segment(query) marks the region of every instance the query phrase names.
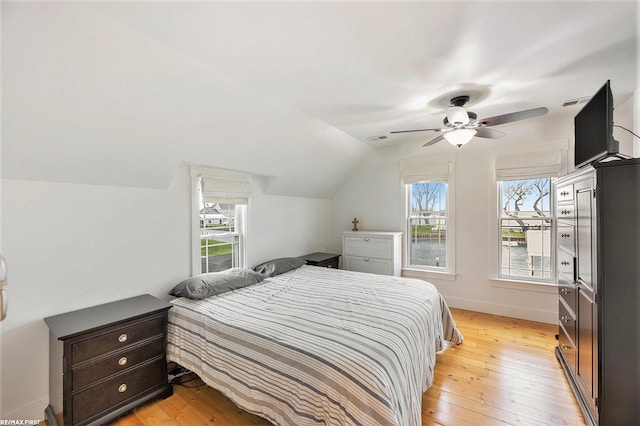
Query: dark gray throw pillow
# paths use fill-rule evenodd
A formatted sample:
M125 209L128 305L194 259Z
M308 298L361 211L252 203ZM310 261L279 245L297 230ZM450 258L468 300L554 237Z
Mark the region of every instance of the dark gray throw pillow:
M271 277L296 269L307 263L303 259L292 257L285 257L268 261L254 267L253 270L261 274Z
M233 268L224 271L218 272L200 274L184 280L176 285L168 294L178 297L186 297L192 299L200 300L258 283L264 280L266 276L249 269L237 268Z

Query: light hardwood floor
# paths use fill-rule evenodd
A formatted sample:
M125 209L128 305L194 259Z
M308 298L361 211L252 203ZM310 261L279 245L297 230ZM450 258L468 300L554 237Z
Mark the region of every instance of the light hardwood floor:
M558 326L456 309L452 309L454 317L465 338L463 345L448 348L437 356L434 385L423 394L422 425L560 425L581 426L585 424L568 383L554 354ZM173 396L143 407L116 422L115 426L162 425L213 425L220 426L271 425L267 421L242 411L220 393L206 386L191 388L175 386Z

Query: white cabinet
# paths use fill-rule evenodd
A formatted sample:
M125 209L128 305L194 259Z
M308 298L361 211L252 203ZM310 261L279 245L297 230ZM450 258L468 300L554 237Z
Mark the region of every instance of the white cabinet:
M397 232L348 231L343 233L343 269L353 271L373 273L384 275L400 276L401 270L402 242L402 232Z

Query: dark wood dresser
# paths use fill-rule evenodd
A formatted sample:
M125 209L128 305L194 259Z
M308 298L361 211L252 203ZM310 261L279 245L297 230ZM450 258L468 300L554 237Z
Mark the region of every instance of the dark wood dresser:
M564 370L588 425L618 426L637 425L640 420L640 165L640 159L613 161L587 166L557 180L554 184L557 196L556 207L558 220L557 233L557 255L559 283L559 344L556 350L556 355Z
M321 252L316 252L299 257L302 259L306 260L308 265L315 266L331 268L337 269L339 266L339 262L340 254L325 253Z
M135 297L50 317L44 319L50 330L50 403L44 413L50 425L97 425L107 423L152 399L169 397L174 392L168 381L166 362L166 340L167 314L172 305L149 295Z

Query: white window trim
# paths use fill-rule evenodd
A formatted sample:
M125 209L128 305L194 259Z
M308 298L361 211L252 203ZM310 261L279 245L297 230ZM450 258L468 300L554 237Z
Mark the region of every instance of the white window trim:
M530 281L493 277L490 277L490 283L491 287L514 289L556 294L558 293L557 282L552 282Z
M549 184L551 185L550 196L550 209L552 224L550 235L551 275L549 279L531 278L503 275L501 274L502 264L502 258L500 244L502 236L501 231L501 220L505 218L501 214L502 209L501 202L501 180L495 180L495 197L493 204L495 209L492 230L493 242L491 255L494 265L494 274L490 278L493 287L502 287L519 289L524 285L537 285L557 287L557 269L555 264L556 260L555 249L554 251L557 220L554 209L555 201L555 195L553 189L553 181ZM520 180L518 178L509 180ZM544 177L546 178L553 179L552 177Z
M191 243L192 247L191 256L192 260L191 267L191 275L201 274L201 257L200 252L201 248L200 233L200 216L199 218L201 192L200 177L214 177L226 172L214 169L191 167L191 233ZM242 267L246 267L247 255L246 241L247 221L247 213L248 205L236 205L236 215L241 219L238 224L239 228L238 266Z
M553 277L555 282L524 281L513 278L500 278L499 273L501 267L497 241L500 230L500 196L497 175L502 175L507 169L518 170L527 169L532 174L540 171L539 166L544 167L545 177L558 177L567 173L567 153L569 141L562 138L562 140L548 141L537 143L537 151L532 151L515 148L494 158L494 167L487 183L489 187L493 186L495 190L489 192L488 209L489 207L489 217L496 219L490 220L489 229L492 240L490 247L490 260L492 267L492 271L488 278L492 286L497 287L525 290L527 286L530 291L557 292L557 276ZM555 233L556 220L552 232L552 238L555 238ZM515 179L526 178L526 176L516 176ZM552 240L552 251L555 245ZM554 204L551 200L552 210ZM552 193L552 197L556 195Z
M448 163L448 177L445 179L447 186L447 268L423 267L413 265L409 266L410 238L407 231L408 227L408 218L411 210L411 193L410 188L413 181L406 183L403 178L402 186L404 197L403 220L403 242L404 252L402 264L403 266L403 276L413 277L418 278L454 280L456 276L455 257L455 243L456 239L455 230L455 163L448 158L443 158L442 161ZM402 174L405 174L409 167L405 167Z

